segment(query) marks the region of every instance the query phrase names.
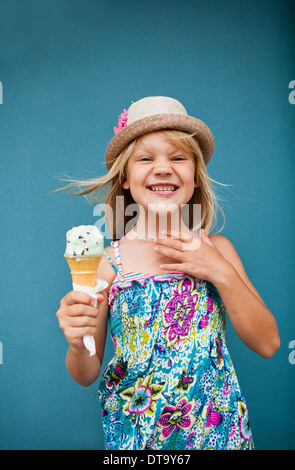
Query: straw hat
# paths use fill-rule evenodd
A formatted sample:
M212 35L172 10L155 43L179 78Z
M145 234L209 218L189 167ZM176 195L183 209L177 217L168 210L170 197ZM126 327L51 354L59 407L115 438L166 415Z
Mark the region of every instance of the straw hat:
M179 130L193 134L198 141L204 157L205 165L209 162L214 150L214 138L212 133L206 124L199 119L189 116L182 104L178 101L168 97L157 96L153 97L147 97L135 102L119 116L118 127L114 128L115 135L109 144L106 151L105 157L107 169L110 170L113 163L127 144L136 138L147 133L162 129L170 129Z

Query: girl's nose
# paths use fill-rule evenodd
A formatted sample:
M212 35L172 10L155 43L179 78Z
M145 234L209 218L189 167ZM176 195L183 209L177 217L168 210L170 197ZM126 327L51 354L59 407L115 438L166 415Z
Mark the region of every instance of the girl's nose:
M168 162L160 162L154 165L154 171L153 171L155 175L169 175L172 173L172 169Z

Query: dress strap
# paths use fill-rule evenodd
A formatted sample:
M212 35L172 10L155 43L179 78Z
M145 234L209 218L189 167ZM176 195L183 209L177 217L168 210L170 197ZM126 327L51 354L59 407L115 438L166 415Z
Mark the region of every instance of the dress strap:
M117 271L120 273L124 272L123 271L120 255L119 248L119 241L117 240L111 242L111 246L114 248L115 258L117 266Z
M114 264L112 260L106 251L107 250L104 250L104 254L112 266L116 273L117 275L118 273L118 269L115 264Z

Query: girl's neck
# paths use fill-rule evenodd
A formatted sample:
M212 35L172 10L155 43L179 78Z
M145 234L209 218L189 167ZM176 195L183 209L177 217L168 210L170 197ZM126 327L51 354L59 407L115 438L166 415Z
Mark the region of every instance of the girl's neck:
M181 227L181 218L180 214L164 214L162 215L154 213L148 213L144 217L139 215L137 222L132 231L134 237L141 239L150 239L161 238L163 229L165 231L179 231Z

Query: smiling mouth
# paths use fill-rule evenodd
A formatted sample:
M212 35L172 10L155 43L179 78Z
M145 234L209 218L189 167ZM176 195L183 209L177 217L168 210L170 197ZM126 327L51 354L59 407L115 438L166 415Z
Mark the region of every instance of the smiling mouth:
M162 185L164 184L160 184L156 185L151 185L146 188L148 189L155 194L166 195L171 194L177 191L180 188L176 185L172 184L168 184Z

